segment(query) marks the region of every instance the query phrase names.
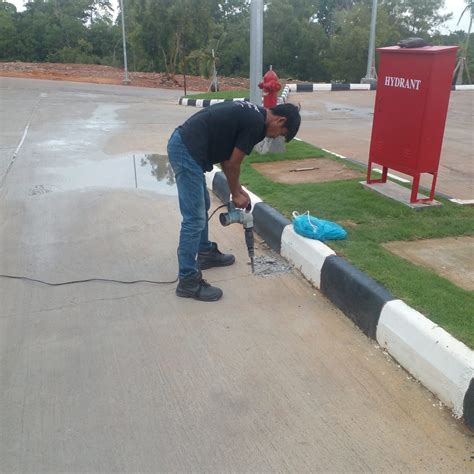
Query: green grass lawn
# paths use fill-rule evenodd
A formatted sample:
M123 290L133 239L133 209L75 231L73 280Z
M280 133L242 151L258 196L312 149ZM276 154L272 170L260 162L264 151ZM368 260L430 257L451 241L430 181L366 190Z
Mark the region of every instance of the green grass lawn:
M348 232L347 240L326 242L329 246L359 269L365 272L388 289L395 297L403 300L469 346L474 349L474 296L472 292L462 289L428 269L413 264L385 250L381 244L397 240L413 240L474 234L474 208L460 206L442 199L443 207L417 211L363 188L358 180L351 180L287 185L273 182L251 167L251 163L320 157L325 157L342 162L347 166L365 171L363 167L339 159L303 142L294 141L287 145L287 151L284 155L280 154L259 155L254 153L244 160L241 172L241 182L291 220L291 212L296 210L301 213L309 210L311 215L341 223Z

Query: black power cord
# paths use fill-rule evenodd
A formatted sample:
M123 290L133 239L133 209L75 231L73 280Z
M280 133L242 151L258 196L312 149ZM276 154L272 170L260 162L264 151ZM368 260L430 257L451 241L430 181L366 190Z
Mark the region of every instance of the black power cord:
M172 281L139 280L127 281L111 279L101 278L93 278L81 280L74 280L56 283L49 282L42 280L28 277L11 275L5 274L0 274L0 277L3 278L21 280L34 282L43 284L49 286L55 286L53 287L97 281L110 282L125 284L150 283L151 284L172 284L177 282L179 278L178 276ZM212 213L208 218L208 222L212 218L217 211L222 208L227 206L227 204L223 204L215 209ZM177 252L178 255L178 249Z
M228 203L221 205L216 208L208 218L208 223L215 214L218 210L224 207L227 207L228 205Z
M170 284L178 282L178 277L172 281L164 281L142 280L125 281L112 279L98 278L93 278L81 280L73 280L64 282L54 283L28 277L8 275L0 274L0 277L4 278L13 279L23 280L40 283L50 286L61 286L73 284L83 283L97 281L109 282L113 282L123 284L149 283L154 284Z

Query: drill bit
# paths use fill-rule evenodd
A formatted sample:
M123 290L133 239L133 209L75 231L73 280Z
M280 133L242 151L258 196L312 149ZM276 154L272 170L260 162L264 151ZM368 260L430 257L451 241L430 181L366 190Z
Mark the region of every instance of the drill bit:
M253 274L255 272L254 265L254 240L253 229L253 225L250 227L246 227L245 230L245 239L250 260L252 271Z

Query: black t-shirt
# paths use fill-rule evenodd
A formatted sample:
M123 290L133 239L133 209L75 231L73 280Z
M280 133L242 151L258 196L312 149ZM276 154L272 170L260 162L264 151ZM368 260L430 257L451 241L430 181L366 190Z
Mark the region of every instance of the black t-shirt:
M266 116L266 110L246 101L230 101L216 104L205 108L192 116L182 125L178 127L183 141L188 149L190 154L202 167L206 171L212 170L213 164L229 160L235 146L246 154L250 154L254 146L265 138L266 128L265 124Z

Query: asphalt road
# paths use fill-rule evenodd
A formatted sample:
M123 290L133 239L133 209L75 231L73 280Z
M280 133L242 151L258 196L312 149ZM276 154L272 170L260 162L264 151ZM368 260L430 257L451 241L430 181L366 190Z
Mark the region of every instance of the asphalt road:
M302 124L298 137L317 146L350 158L367 166L368 162L375 95L374 91L342 91L338 92L291 93L288 101L302 104ZM453 198L464 200L474 200L474 91L453 91L451 93L437 180L436 191ZM431 175L423 174L420 183L429 189L431 186ZM411 177L389 170L392 172L411 181Z
M466 472L473 469L472 436L425 390L296 273L278 273L266 278L250 275L241 228L221 228L215 220L210 231L223 249L236 253L237 261L233 267L205 271L207 279L223 288L225 295L219 303L201 303L175 297L173 285L123 285L101 282L52 288L31 282L0 279L0 472L6 472L386 472ZM173 280L177 271L175 252L179 227L176 192L164 155L167 138L174 127L195 110L175 105L179 93L147 89L2 78L0 82L1 105L0 206L0 272L56 281L97 278ZM269 254L260 244L256 255Z

